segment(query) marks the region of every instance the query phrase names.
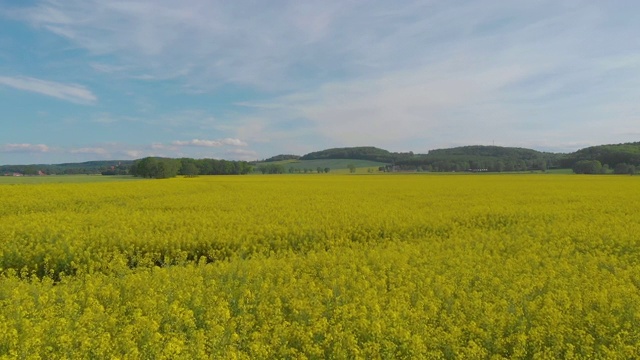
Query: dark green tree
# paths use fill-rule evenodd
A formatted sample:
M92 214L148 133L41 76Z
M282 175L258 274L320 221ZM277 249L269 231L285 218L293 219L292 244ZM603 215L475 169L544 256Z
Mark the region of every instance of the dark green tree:
M573 167L574 173L579 174L598 174L602 173L602 164L597 160L582 160L575 163Z
M629 170L629 165L626 163L618 163L614 168L614 174L628 174Z
M176 176L182 165L181 161L177 159L146 157L134 163L131 168L131 174L135 176L149 178L168 178Z
M180 170L180 174L185 176L188 177L195 177L199 174L199 170L194 161L184 161L183 159L182 165Z
M282 174L286 171L285 170L284 166L279 164L263 164L258 167L258 170L263 174Z

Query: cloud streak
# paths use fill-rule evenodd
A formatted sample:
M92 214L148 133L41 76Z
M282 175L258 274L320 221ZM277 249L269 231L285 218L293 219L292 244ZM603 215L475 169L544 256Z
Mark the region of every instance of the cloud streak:
M11 153L46 153L51 152L54 150L47 145L41 144L17 143L10 143L12 144L7 144L0 146L0 152Z
M219 147L227 145L234 146L247 146L247 144L239 139L229 138L217 140L208 140L194 139L187 141L173 141L171 145L180 146L185 146L208 147Z
M365 2L329 0L320 5L293 1L276 1L262 6L246 1L233 2L192 0L181 2L165 0L126 2L107 2L96 0L69 0L64 2L49 0L17 11L18 16L35 26L67 39L73 44L96 55L115 55L123 65L92 64L95 69L102 72L128 69L133 77L149 79L183 79L190 87L207 88L224 84L239 84L270 90L293 89L305 83L340 76L348 72L358 73L371 68L407 66L424 55L405 57L397 64L397 54L411 47L423 54L428 50L414 47L415 41L430 39L424 35L442 24L426 22L423 18L438 20L438 16L443 10L420 1L406 1L400 6L382 1Z
M74 84L67 84L43 80L30 77L14 77L0 76L0 85L7 86L16 89L40 94L71 102L75 103L88 105L97 102L97 97L88 89L82 85Z
M60 156L70 157L79 161L96 160L131 159L137 159L149 156L155 156L177 158L183 157L202 158L228 158L238 160L254 159L258 158L258 153L248 147L247 143L238 139L230 138L217 140L203 140L195 139L188 141L177 141L170 144L160 142L147 144L105 143L95 144L79 147L68 146L56 147L44 144L14 143L0 144L0 154L13 154L12 158L18 155L36 156L43 161L52 163L66 161L52 160L42 160L48 158L54 159ZM211 149L218 149L212 153Z
M69 153L74 154L87 154L105 156L111 155L109 151L101 147L85 147L83 148L76 148L69 150Z

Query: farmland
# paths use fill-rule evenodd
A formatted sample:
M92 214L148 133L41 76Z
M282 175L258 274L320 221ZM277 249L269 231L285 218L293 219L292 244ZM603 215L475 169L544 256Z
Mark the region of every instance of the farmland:
M63 183L79 183L102 182L127 181L132 181L139 180L131 176L113 176L91 175L55 175L51 176L0 176L0 185L13 184L40 184Z
M285 171L288 172L292 169L298 172L308 169L312 172L315 172L317 168L329 168L331 173L349 173L349 165L352 165L358 168L360 172L365 172L369 169L377 171L379 167L383 167L389 164L385 163L373 161L352 159L318 159L316 160L286 160L263 163L258 163L256 167L267 164L282 165Z
M525 174L489 175L393 175L357 176L322 174L318 175L247 176L209 176L155 180L0 185L0 347L0 358L164 358L168 359L227 358L446 358L551 358L634 358L640 350L640 177Z

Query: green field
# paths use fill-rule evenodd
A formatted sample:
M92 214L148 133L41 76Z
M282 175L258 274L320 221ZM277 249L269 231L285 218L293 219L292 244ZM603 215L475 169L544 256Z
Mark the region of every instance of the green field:
M365 160L347 159L320 159L318 160L288 160L273 162L257 163L256 168L263 164L275 164L284 166L286 173L291 168L298 170L310 169L314 172L316 172L317 168L330 168L330 173L349 173L348 165L351 164L355 165L357 169L356 173L364 173L371 169L377 171L379 167L387 165L386 163Z

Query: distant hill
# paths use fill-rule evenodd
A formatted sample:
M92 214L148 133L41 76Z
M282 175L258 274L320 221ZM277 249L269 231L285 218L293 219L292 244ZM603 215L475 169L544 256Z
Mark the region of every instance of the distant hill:
M398 160L412 157L414 153L393 153L386 150L374 147L348 147L344 148L333 148L310 153L300 157L300 160L338 159L346 159L365 160L386 163L391 163Z
M487 146L476 145L474 146L465 146L452 148L432 150L428 152L428 156L471 156L486 157L507 158L530 159L535 159L541 156L543 153L535 150L523 148L513 147Z
M401 153L396 153L370 146L364 147L355 147L333 148L309 153L300 157L297 161L279 162L287 168L316 168L310 161L334 160L369 161L388 165L386 169L404 170L445 171L486 171L491 172L514 171L530 171L565 168L572 168L577 161L586 160L597 160L611 168L621 163L640 166L640 142L623 144L595 146L579 150L569 154L544 152L525 148L475 145L431 150L427 154Z
M310 153L300 157L300 160L343 159L366 160L389 164L397 170L453 171L477 170L482 171L515 171L542 170L559 167L565 155L541 152L534 150L522 148L491 146L481 146L477 145L443 149L430 150L427 154L397 153L374 147L360 147L334 148Z
M612 168L619 164L627 164L636 166L640 166L640 142L630 142L632 143L613 144L594 146L581 149L571 154L568 154L562 165L566 167L572 167L576 162L584 160L598 160L601 164L605 164Z
M279 154L281 155L277 155L264 160L261 162L275 162L287 160L297 160L301 157L299 155L283 154Z
M468 170L477 171L519 171L542 170L559 167L564 154L545 153L530 149L510 147L476 145L432 150L425 154L419 154L407 159L396 162L396 165L406 168L412 167L428 171L464 171Z
M100 174L109 171L116 173L126 173L128 169L134 161L132 160L109 160L107 161L90 161L78 163L44 164L20 165L4 165L0 166L0 174L11 173L19 173L27 175L35 175L40 171L46 174Z

